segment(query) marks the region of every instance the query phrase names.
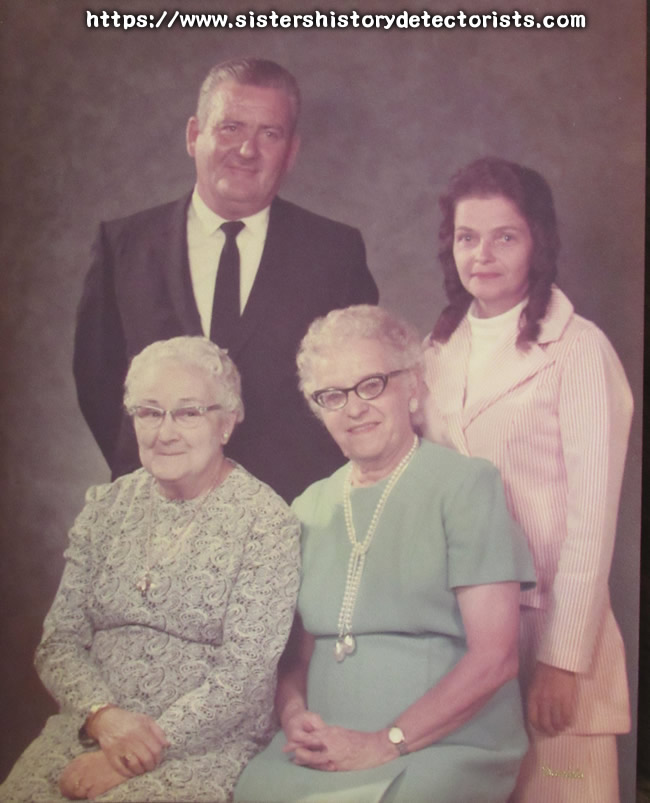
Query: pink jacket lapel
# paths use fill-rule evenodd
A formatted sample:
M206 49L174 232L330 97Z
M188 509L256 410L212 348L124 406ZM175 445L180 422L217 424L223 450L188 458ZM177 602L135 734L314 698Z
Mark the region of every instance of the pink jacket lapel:
M462 411L463 429L467 428L476 417L504 396L553 363L554 356L547 348L548 344L558 340L564 331L573 313L573 306L566 296L554 286L547 313L541 323L539 338L526 351L515 346L516 335L505 343L495 357L493 368L488 374L481 392L481 398L474 404ZM469 331L469 324L465 318L462 323Z
M478 401L465 409L464 402L467 372L471 346L471 334L469 322L464 318L446 344L432 346L436 352L434 377L431 390L432 402L444 417L452 443L463 452L469 453L465 433L468 426L482 413L515 388L553 363L553 357L546 347L551 343L559 339L573 314L573 305L558 288L554 286L547 314L542 322L539 339L526 351L514 347L514 339L505 343L495 358L493 369L489 372ZM437 377L444 377L443 383Z

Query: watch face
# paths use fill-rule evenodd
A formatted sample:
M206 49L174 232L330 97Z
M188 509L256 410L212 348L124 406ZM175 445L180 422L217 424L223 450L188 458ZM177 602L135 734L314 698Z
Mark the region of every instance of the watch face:
M404 741L404 735L401 729L396 726L394 726L389 730L388 737L392 744L398 744Z

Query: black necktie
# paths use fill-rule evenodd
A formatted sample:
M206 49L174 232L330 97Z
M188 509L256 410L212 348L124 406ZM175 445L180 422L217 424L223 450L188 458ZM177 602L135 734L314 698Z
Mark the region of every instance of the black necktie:
M240 317L240 263L239 252L236 241L237 234L245 227L241 221L230 221L222 224L221 228L225 234L225 243L220 258L216 279L211 322L210 339L222 348L229 348Z

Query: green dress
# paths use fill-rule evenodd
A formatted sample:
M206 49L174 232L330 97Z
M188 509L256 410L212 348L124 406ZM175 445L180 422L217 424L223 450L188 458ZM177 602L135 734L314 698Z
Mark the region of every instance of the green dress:
M350 548L343 513L343 487L347 466L308 488L292 505L303 525L303 568L298 607L306 630L316 637L308 677L308 707L328 723L359 730L379 730L388 724L444 676L466 652L468 646L454 588L516 580L529 588L535 576L525 540L508 514L498 471L490 464L424 441L389 496L369 550L352 620L357 652L338 664L333 656ZM369 770L331 773L295 766L281 749L287 741L280 731L267 748L249 763L235 789L235 801L274 803L342 801L361 803L400 801L407 803L504 803L515 784L518 766L527 748L518 683L515 679L502 686L473 718L435 744ZM358 541L363 539L387 479L372 486L351 489L351 502Z

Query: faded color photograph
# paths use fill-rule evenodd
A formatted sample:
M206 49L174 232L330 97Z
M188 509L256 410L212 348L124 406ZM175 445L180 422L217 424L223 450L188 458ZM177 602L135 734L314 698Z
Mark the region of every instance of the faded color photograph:
M5 0L0 11L2 194L2 594L0 799L11 801L349 801L481 803L632 803L636 800L643 379L645 182L645 4L596 0L578 8L553 0L496 10L476 0L450 10L416 3L306 4L175 4ZM639 767L650 766L640 737Z

